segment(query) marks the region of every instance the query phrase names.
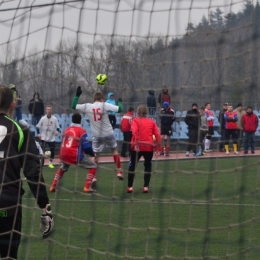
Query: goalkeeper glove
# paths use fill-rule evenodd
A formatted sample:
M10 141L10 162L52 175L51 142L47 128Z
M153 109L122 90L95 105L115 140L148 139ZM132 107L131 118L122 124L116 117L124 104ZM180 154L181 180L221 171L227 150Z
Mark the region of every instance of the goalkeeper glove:
M121 102L122 102L122 98L118 98L118 101Z
M51 208L50 204L47 204L45 208L40 210L42 210L40 225L40 230L42 233L42 238L44 239L48 237L52 232L54 226L54 222L51 210Z
M76 92L76 96L79 97L80 97L80 96L82 93L81 87L79 86L78 85Z

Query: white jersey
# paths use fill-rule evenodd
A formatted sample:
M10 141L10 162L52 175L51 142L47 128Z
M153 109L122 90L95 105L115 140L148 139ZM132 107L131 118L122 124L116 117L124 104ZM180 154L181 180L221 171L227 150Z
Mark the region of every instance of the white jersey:
M93 103L89 103L81 104L76 106L76 110L78 110L84 113L86 113L89 119L91 127L93 137L104 137L113 135L113 129L110 122L108 115L108 112L111 111L118 112L119 108L118 106L113 105L109 103L96 101L92 104Z
M41 136L41 140L47 141L49 142L53 142L55 141L55 137L54 133L60 128L58 122L58 121L56 117L52 116L49 119L46 114L44 117L42 117L36 126L36 128L42 129Z

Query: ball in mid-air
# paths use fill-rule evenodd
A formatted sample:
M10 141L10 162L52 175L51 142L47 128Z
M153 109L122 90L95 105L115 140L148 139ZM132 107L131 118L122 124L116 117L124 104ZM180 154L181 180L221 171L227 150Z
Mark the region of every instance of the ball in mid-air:
M107 82L107 76L104 74L99 74L96 76L96 80L99 85L105 85Z
M50 151L45 151L45 155L46 157L50 157L51 153Z

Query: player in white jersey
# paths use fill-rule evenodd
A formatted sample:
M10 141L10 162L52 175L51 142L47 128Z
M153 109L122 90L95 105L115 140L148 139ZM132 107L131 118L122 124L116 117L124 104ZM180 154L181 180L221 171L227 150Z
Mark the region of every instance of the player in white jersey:
M121 167L120 156L117 151L117 143L115 138L113 134L113 129L109 120L108 113L109 111L118 112L122 112L122 104L119 100L117 106L104 102L104 95L100 92L96 92L93 97L95 103L87 103L78 105L78 100L82 92L81 87L77 87L76 95L73 100L72 104L72 108L84 113L86 113L89 119L91 127L93 139L92 140L92 146L93 150L96 155L96 159L98 160L99 153L106 147L110 148L113 155L113 157L117 170L117 176L119 180L124 180L123 175Z
M46 145L48 145L50 149L51 153L51 155L49 161L49 168L54 168L52 162L54 158L55 148L55 138L59 133L59 125L58 121L56 117L52 115L52 107L53 106L49 105L46 108L46 115L42 117L36 126L38 137L41 141L41 144L43 148L44 153L45 151ZM40 133L39 131L41 128L42 132Z

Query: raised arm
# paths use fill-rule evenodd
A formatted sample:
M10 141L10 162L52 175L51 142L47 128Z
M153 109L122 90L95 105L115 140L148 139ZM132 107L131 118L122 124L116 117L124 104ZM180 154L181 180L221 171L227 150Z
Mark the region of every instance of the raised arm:
M76 95L74 97L72 101L71 107L72 109L76 109L76 107L78 103L79 98L82 93L81 87L79 86L78 86L76 91Z

